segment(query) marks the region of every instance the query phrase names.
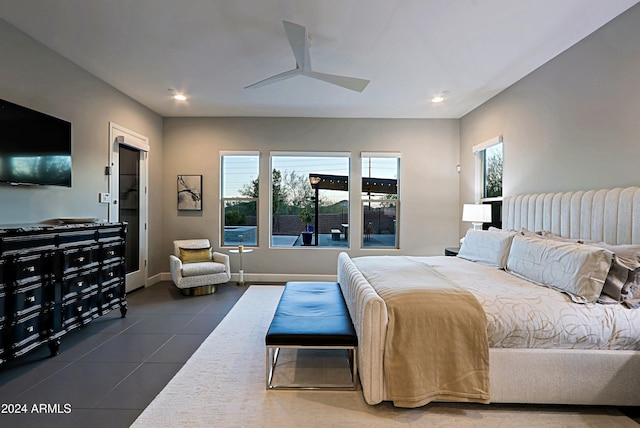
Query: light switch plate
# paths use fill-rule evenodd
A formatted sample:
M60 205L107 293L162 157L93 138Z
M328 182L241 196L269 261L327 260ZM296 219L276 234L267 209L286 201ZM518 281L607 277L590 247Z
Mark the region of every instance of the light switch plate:
M100 193L99 194L99 202L102 203L110 203L111 201L111 197L110 193L106 193L102 192Z

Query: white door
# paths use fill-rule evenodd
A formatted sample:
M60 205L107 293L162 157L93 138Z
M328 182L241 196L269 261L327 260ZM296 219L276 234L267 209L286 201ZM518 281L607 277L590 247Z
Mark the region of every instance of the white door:
M115 124L110 123L110 186L109 190L111 197L109 216L109 221L118 222L127 222L127 229L125 259L126 273L126 292L146 286L147 270L147 236L148 206L147 187L148 171L147 160L149 148L148 138Z

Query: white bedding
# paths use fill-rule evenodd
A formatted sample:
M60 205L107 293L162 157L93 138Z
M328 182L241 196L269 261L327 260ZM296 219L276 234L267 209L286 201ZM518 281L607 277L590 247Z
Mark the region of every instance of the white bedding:
M436 257L408 257L413 260L430 265L455 283L463 287L475 295L483 307L487 318L487 330L489 346L493 348L543 348L627 350L640 350L640 310L629 309L619 304L581 304L572 302L568 296L556 290L537 285L498 269L454 257L434 256Z

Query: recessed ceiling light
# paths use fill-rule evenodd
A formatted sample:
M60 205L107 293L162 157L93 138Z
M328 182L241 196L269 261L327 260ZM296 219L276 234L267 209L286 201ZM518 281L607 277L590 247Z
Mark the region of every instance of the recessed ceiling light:
M445 97L448 93L448 91L443 91L438 95L434 96L431 100L432 103L440 103L444 101L445 99Z
M174 89L173 88L169 88L168 90L171 94L173 99L180 101L186 101L187 99L186 95L180 92L178 92Z

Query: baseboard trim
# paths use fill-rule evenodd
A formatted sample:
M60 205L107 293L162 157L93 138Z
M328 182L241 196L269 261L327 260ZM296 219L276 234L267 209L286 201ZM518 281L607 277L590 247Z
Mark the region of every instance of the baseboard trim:
M285 283L291 281L324 281L335 282L337 279L337 275L302 274L271 274L265 273L261 274L257 273L245 273L244 278L245 282L275 283ZM232 274L232 281L238 281L238 274Z
M170 272L163 272L158 274L157 274L147 278L146 284L145 287L148 287L156 284L157 283L164 281L172 281Z
M291 274L249 273L245 273L244 278L245 282L268 283L285 283L291 281L324 281L335 282L337 279L337 275L300 274ZM172 281L170 272L163 272L148 278L146 282L146 288L162 281ZM237 273L233 273L230 280L236 282L240 279Z

